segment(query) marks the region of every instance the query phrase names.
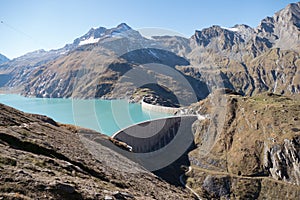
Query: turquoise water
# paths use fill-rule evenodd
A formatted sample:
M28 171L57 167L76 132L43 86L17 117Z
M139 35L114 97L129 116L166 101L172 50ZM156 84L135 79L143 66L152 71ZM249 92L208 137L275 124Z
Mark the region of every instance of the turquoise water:
M142 110L141 105L134 103L129 103L125 100L81 100L54 98L29 98L14 94L0 94L0 103L2 103L20 110L26 112L46 115L61 123L72 124L83 127L93 129L102 133L110 136L121 129L136 123L148 120L169 116L168 114Z

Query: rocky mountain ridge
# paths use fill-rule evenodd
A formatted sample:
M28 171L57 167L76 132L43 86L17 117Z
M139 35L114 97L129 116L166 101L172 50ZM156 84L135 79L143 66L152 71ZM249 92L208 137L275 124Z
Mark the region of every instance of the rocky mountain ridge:
M7 77L0 86L15 88L20 88L21 93L26 96L49 97L66 97L75 96L81 98L131 98L139 96L132 85L139 84L121 77L136 70L142 70L145 75L139 78L168 88L179 98L186 95L191 96L196 96L196 101L204 98L215 88L227 87L245 95L252 95L265 91L288 95L298 95L300 90L299 60L299 35L300 3L294 3L279 11L274 16L263 19L257 28L252 28L246 25L236 25L231 28L226 28L215 26L198 31L189 39L176 36L157 36L150 39L144 37L124 23L114 28L108 29L102 27L90 29L88 33L61 49L47 52L41 51L25 55L0 66L1 74ZM186 79L194 91L180 92L187 90L181 85L174 85L173 82L183 82L176 77L164 74L155 67L144 69L141 65L152 63L166 65ZM148 78L156 74L154 79Z
M257 29L258 35L264 38L268 38L274 45L274 47L280 48L285 50L288 49L299 50L300 44L299 40L300 38L299 34L300 26L299 22L300 20L300 15L299 2L297 3L290 4L285 8L276 13L273 17L268 17L261 21L261 23Z

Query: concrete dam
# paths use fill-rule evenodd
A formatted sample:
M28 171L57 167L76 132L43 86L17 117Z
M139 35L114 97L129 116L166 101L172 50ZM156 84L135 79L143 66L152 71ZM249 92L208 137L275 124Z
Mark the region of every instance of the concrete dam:
M112 138L118 141L124 142L132 148L132 152L127 151L119 148L118 152L132 160L140 164L148 170L151 171L155 171L163 168L169 165L182 156L194 141L194 137L192 129L192 124L199 118L195 115L191 115L187 116L177 116L147 121L131 126L119 131L112 136Z

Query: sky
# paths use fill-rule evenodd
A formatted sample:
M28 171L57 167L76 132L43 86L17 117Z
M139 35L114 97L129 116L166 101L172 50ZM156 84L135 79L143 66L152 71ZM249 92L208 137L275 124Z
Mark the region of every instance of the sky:
M123 22L127 24L134 29L155 28L171 30L189 38L194 34L195 30L200 30L215 25L219 25L223 27L231 27L237 24L246 24L252 27L257 27L262 19L273 14L283 8L290 3L294 3L298 1L282 0L253 0L249 1L237 0L16 0L15 0L0 0L0 53L12 59L25 54L26 53L40 49L48 50L61 48L66 44L83 35L92 27L101 27L112 28Z

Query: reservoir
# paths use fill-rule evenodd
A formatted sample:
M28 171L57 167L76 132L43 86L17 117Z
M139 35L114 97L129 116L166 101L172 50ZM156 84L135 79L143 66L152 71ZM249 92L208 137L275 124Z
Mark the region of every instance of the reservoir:
M0 94L0 103L10 106L25 112L39 114L48 116L58 122L66 124L71 124L95 130L110 136L119 130L134 124L148 120L171 116L169 114L142 110L140 103L130 103L126 100L110 100L92 99L88 100L53 98L30 98L15 94Z

